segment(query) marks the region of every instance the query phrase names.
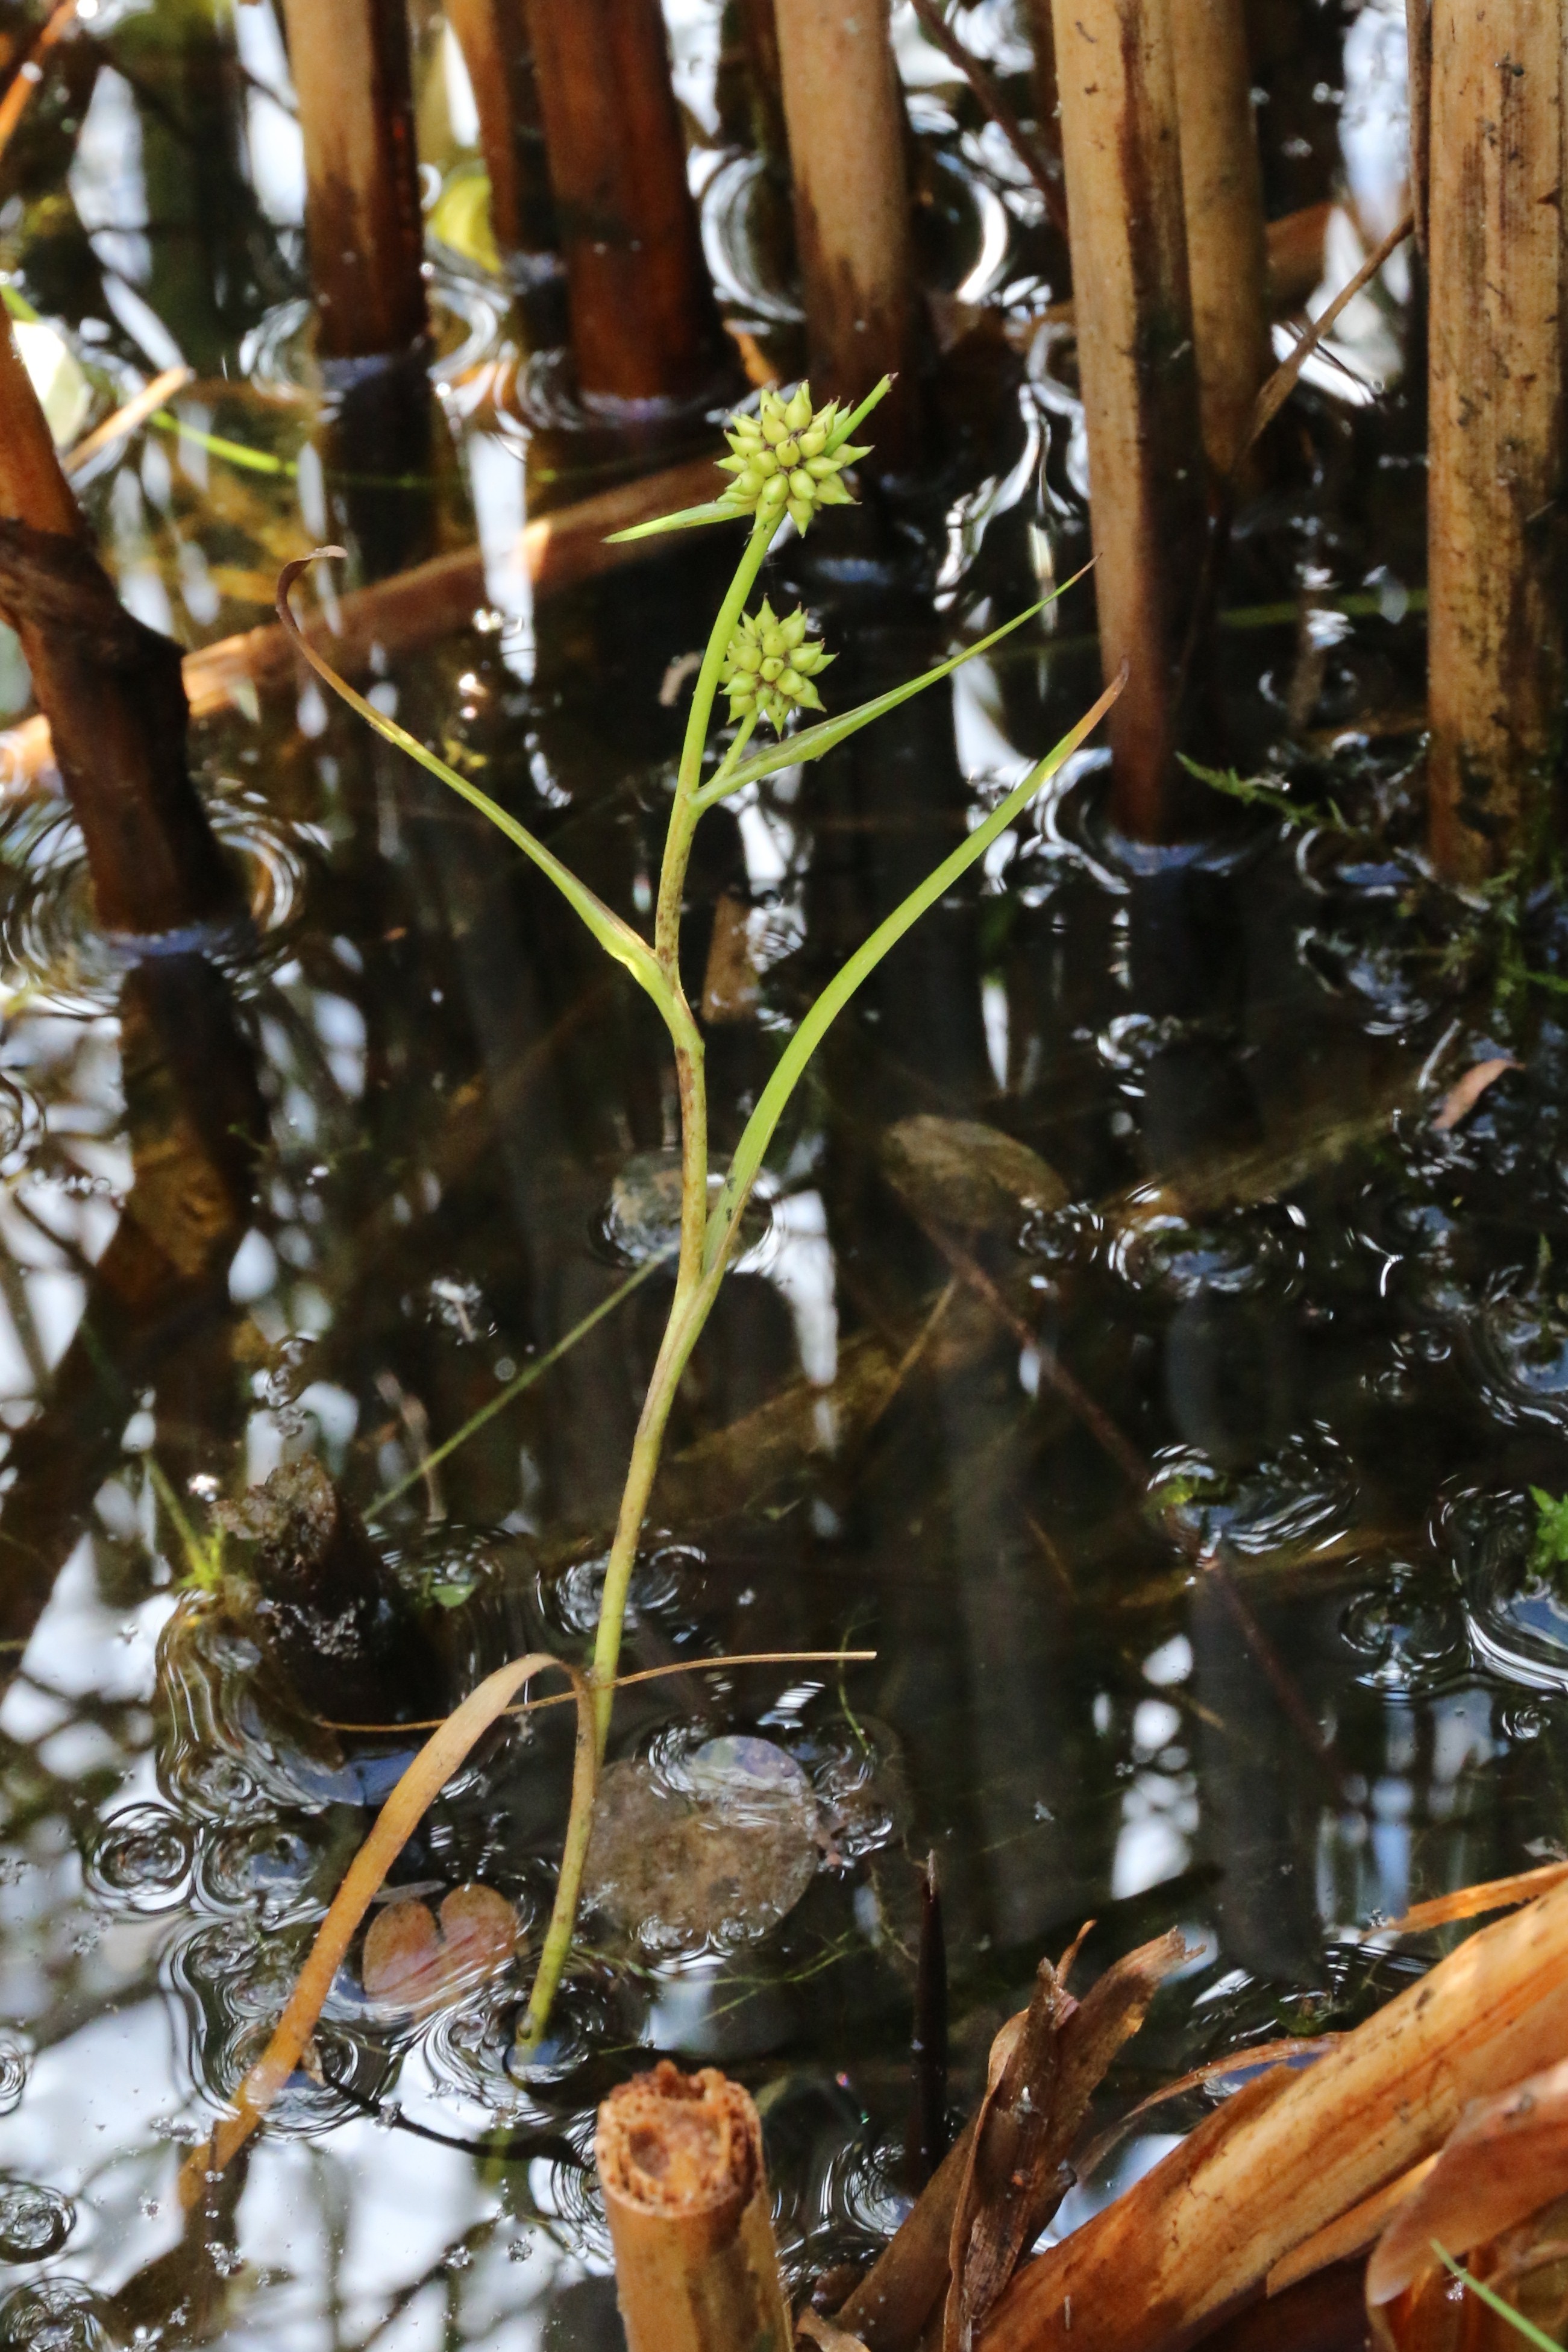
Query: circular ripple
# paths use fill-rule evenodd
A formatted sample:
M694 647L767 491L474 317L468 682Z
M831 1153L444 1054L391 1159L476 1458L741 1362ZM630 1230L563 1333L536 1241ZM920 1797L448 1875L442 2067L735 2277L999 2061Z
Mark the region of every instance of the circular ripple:
M239 371L267 397L293 402L315 402L330 395L328 376L315 352L315 304L309 297L296 297L275 306L242 341ZM443 272L426 284L434 355L426 371L434 384L455 383L497 352L501 340L502 311L497 299L486 289L453 272Z
M1156 1457L1148 1489L1150 1507L1173 1519L1202 1551L1224 1543L1241 1554L1260 1557L1309 1542L1319 1549L1333 1531L1349 1526L1355 1491L1353 1467L1330 1432L1317 1426L1291 1438L1274 1453L1246 1471L1224 1470L1197 1447L1170 1447Z
M1458 1496L1439 1515L1438 1539L1452 1548L1472 1645L1492 1670L1511 1682L1542 1690L1568 1690L1568 1571L1536 1551L1535 1508L1525 1496L1472 1492Z
M37 1004L71 1014L90 1014L113 1009L127 970L148 953L150 942L104 931L99 927L83 837L69 809L50 808L41 820L31 811L26 851L15 849L0 877L0 959L15 971L14 985L26 988ZM238 979L255 974L259 942L281 933L300 903L304 868L298 847L257 801L227 801L215 794L206 802L214 832L240 866L250 921L240 925L202 925L165 936L168 950L200 947Z
M1107 1254L1113 1269L1135 1289L1182 1302L1204 1296L1240 1297L1265 1287L1280 1290L1292 1286L1301 1271L1302 1251L1300 1236L1285 1213L1248 1208L1205 1219L1189 1219L1168 1211L1147 1213L1115 1234Z
M43 1108L30 1089L12 1073L0 1071L0 1177L9 1177L21 1171L43 1135L45 1124Z
M706 1575L706 1557L695 1546L668 1545L636 1559L631 1577L626 1612L629 1622L674 1612L687 1619L696 1608ZM602 1554L574 1563L556 1577L541 1594L541 1602L550 1619L568 1633L590 1635L598 1625L609 1555Z
M257 1823L239 1823L217 1831L205 1844L200 1862L200 1885L204 1899L223 1909L255 1907L264 1927L275 1929L316 1906L316 1882L321 1860L299 1830L281 1822L268 1821Z
M184 1892L192 1868L192 1835L179 1817L162 1806L145 1802L111 1816L102 1825L87 1858L86 1872L89 1886L117 1907L142 1912L158 1912L179 1903Z
M47 2259L65 2244L74 2226L75 2211L70 2200L57 2191L23 2181L0 2180L0 2260L21 2263Z
M0 2116L12 2113L20 2102L31 2066L32 2045L18 2033L11 2030L0 2029Z
M101 2304L85 2283L55 2276L17 2288L0 2304L0 2345L8 2352L103 2352L113 2341Z

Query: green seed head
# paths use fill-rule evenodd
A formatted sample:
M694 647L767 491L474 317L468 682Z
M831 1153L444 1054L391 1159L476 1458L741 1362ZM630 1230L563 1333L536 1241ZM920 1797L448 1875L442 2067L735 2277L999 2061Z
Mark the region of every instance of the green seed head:
M803 533L822 506L852 502L840 478L844 467L867 454L866 448L828 448L840 415L836 401L814 411L808 384L801 383L788 399L771 387L761 391L757 414L733 416L727 434L732 457L719 462L735 476L721 492L720 504L734 512L775 515L785 510Z
M728 698L731 722L752 717L766 718L778 732L783 732L795 709L822 709L812 677L832 659L821 642L806 636L807 620L802 607L780 619L765 598L757 614L743 615L726 651L720 683Z

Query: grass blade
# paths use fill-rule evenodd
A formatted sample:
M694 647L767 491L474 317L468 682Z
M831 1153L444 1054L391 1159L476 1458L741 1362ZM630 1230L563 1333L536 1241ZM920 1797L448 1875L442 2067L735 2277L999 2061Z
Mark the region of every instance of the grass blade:
M648 520L608 535L605 544L624 543L674 530L703 527L710 523L729 520L749 521L754 520L746 509L719 500L714 500Z
M308 642L295 619L288 599L293 584L317 558L342 554L341 549L325 548L286 564L280 574L276 605L282 625L315 673L386 740L401 750L480 812L553 882L607 952L636 979L668 1017L671 999L668 985L648 944L540 842L505 810L351 688Z
M1557 2340L1531 2321L1488 2285L1476 2278L1435 2239L1431 2242L1433 2249L1449 2272L1486 2305L1506 2321L1527 2341L1542 2352L1562 2352Z
M829 1026L869 974L907 931L985 853L1044 783L1084 740L1119 696L1126 678L1124 670L1078 723L982 823L869 937L817 998L789 1041L739 1139L722 1192L709 1220L706 1260L709 1271L725 1262L763 1159L782 1112Z

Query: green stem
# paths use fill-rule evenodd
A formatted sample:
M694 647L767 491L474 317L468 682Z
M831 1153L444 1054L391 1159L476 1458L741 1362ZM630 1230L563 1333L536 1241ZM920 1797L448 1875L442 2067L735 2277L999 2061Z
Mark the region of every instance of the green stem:
M654 950L666 975L674 980L677 966L679 929L686 870L698 813L694 804L701 779L701 768L724 656L766 554L783 518L780 512L770 511L758 517L712 630L695 688L685 731L662 868L655 920Z

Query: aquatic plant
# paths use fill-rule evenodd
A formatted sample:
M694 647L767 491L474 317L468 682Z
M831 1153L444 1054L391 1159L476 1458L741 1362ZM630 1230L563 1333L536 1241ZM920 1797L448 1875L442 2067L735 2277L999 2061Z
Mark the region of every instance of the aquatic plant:
M1037 615L1045 599L923 675L847 712L788 733L797 712L821 704L813 680L832 658L808 633L803 612L779 621L766 600L754 615L746 610L765 559L787 520L804 530L822 506L849 502L841 470L859 456L851 437L891 387L886 378L851 413L813 405L809 386L763 397L758 416L737 416L730 430L732 481L720 498L615 534L622 541L742 518L751 524L731 582L714 621L693 692L667 826L651 943L496 802L350 688L296 626L288 592L313 556L286 567L279 583L278 611L311 667L366 721L485 814L559 888L601 945L651 998L665 1024L676 1063L682 1125L681 1224L673 1301L638 1423L607 1571L587 1686L593 1700L597 1759L604 1754L631 1574L675 1390L737 1250L744 1214L780 1117L831 1022L889 950L976 864L1092 729L1121 691L1119 680L852 955L796 1028L747 1122L716 1198L711 1195L703 1035L681 983L678 949L687 869L696 828L705 812L779 770L816 760L877 718L949 675ZM591 1822L595 1774L579 1771L550 1923L518 2040L523 2054L538 2047L570 1948ZM715 702L723 690L737 722L727 743L710 766ZM766 715L779 734L769 749L745 756L758 718Z

